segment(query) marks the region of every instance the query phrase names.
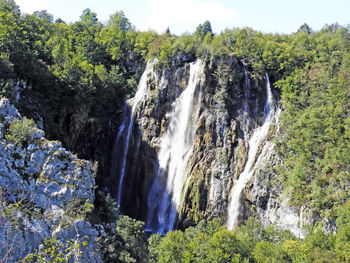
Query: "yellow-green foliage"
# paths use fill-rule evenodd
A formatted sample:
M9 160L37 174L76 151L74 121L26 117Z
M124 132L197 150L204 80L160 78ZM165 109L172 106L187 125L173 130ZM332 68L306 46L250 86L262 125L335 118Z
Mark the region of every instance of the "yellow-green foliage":
M37 251L26 256L23 260L19 261L23 263L36 262L44 263L45 262L69 262L73 258L75 259L82 256L81 245L86 246L88 245L88 237L86 236L81 240L71 240L67 242L62 242L54 238L46 239L43 243L44 247L38 251Z
M290 232L277 229L271 226L265 228L259 223L251 218L243 225L237 228L233 231L226 230L218 221L201 222L195 227L188 228L184 231L178 231L170 232L161 239L157 234L149 243L149 250L151 254L152 263L179 262L196 262L200 263L223 262L237 262L276 263L291 262L296 263L327 262L350 262L350 255L349 251L350 243L350 215L350 201L341 208L337 222L338 232L325 234L319 227L310 230L309 235L303 240L295 238Z
M17 145L22 145L23 143L27 143L36 127L34 121L25 117L22 119L14 119L10 124L5 135L5 139Z
M313 212L325 217L334 219L336 208L342 206L349 197L350 169L350 119L349 115L350 103L350 80L349 73L350 61L349 32L342 27L330 32L327 28L320 32L309 35L303 32L293 36L293 42L300 51L298 56L303 54L304 62L299 64L290 74L276 83L282 92L282 101L285 110L281 117L281 130L283 135L278 143L279 154L282 158L283 164L280 175L286 190L290 195L292 203L296 205L305 205Z

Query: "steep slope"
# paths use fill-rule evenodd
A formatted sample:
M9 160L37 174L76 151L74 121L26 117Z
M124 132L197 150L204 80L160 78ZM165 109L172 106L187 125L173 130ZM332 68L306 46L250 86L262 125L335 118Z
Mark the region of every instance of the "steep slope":
M101 262L100 257L97 252L97 246L96 241L97 233L86 219L86 214L89 210L94 200L94 191L95 181L90 162L78 158L63 148L59 141L49 141L44 138L45 132L35 127L34 123L20 115L14 106L6 99L2 97L0 104L0 209L2 216L0 223L0 259L6 262L15 262L40 249L56 246L56 257L60 251L59 244L63 245L62 252L77 262ZM71 249L63 252L67 247Z
M260 75L249 70L233 56L225 59L215 59L203 62L202 70L195 73L191 68L197 64L184 63L175 70L160 71L155 69L145 82L148 86L148 91L143 100L136 109L136 117L129 148L132 154L127 157L125 180L118 191L123 191L122 211L145 221L148 228L156 232L166 232L176 227L184 227L197 223L200 219L221 218L225 223L231 211L230 204L232 192L247 164L251 174L241 186L241 193L234 202L239 212L235 219L237 224L253 212L250 208L254 206L265 224L270 224L274 221L259 210L280 209L279 207L264 207L258 202L261 191L257 191L257 187L265 187L266 182L260 180L258 185L250 190L256 195L251 199L249 187L245 187L249 180L254 181L256 174L264 172L263 168L271 161L273 144L272 139L277 131L276 127L279 94L269 82L268 75ZM186 98L193 108L182 117L179 117L190 108L180 105L181 98ZM299 226L297 221L291 226L280 221L279 225L291 229ZM261 134L254 146L248 141L255 138L259 130ZM289 215L299 218L297 213L290 208ZM269 188L268 191L275 191L278 197L281 193L279 189ZM197 90L191 94L188 90L191 84ZM182 129L185 133L179 137L175 135ZM184 151L178 159L176 150ZM201 81L192 84L194 77ZM167 151L164 150L164 141L167 141ZM244 190L245 194L243 200L239 198ZM187 139L186 134L193 134ZM252 155L250 147L254 147ZM228 226L232 228L232 221ZM274 202L280 203L276 198ZM180 140L185 140L185 145ZM295 233L299 235L298 229Z

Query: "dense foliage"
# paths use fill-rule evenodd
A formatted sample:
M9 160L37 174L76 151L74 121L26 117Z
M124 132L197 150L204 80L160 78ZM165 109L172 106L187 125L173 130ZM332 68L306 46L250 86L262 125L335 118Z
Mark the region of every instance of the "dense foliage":
M149 248L149 252L153 259L149 262L260 262L349 262L350 258L349 248L350 242L350 238L349 234L350 228L349 220L350 206L349 200L342 209L336 222L338 230L337 234L331 233L325 233L320 229L316 227L309 230L309 234L304 240L296 239L291 233L272 227L263 227L256 221L251 218L247 220L245 224L237 228L233 231L228 231L217 221L201 222L195 227L188 228L184 232L180 231L169 232L167 235L154 244L150 242Z
M57 130L57 124L60 120L60 116L65 116L67 111L72 114L82 109L88 112L90 116L111 114L121 110L125 98L134 92L140 75L143 69L143 58L147 51L149 43L155 38L155 34L151 32L137 32L122 12L117 12L111 16L106 26L99 22L95 13L88 9L84 10L78 22L67 24L60 20L53 21L53 16L44 11L38 11L31 15L22 14L13 0L0 0L0 92L10 98L15 98L17 94L13 89L18 80L24 80L25 84L20 81L17 85L22 97L30 96L32 104L24 103L18 107L28 115L33 114L33 108L44 118L47 132L50 137L61 138L64 131Z
M280 154L283 159L283 167L280 172L281 180L292 197L292 202L297 205L303 205L307 207L314 213L333 219L337 217L338 210L349 197L350 159L350 111L350 77L349 72L350 60L350 35L347 29L340 27L334 30L326 29L320 32L309 35L302 33L308 44L304 51L310 59L306 61L277 83L282 92L283 105L285 110L281 123L283 135L279 143Z
M349 239L341 239L349 230L349 224L340 222L348 217L349 210L349 203L340 216L337 222L340 230L337 234L326 234L317 229L313 229L307 238L303 240L295 239L290 233L271 227L264 228L254 220L250 219L242 226L233 231L228 231L217 222L213 221L207 223L203 222L193 228L189 228L185 232L177 231L169 233L162 239L157 246L157 260L153 262L349 262L349 255L346 247L349 245Z
M124 216L119 218L115 236L111 239L105 239L103 249L107 262L142 262L161 263L172 262L177 263L184 262L213 262L217 263L236 262L254 262L258 263L269 262L296 262L300 263L313 262L350 262L350 239L349 235L350 227L349 220L350 202L346 203L337 220L338 233L325 233L317 227L309 229L309 235L303 240L295 238L290 232L281 230L270 226L265 228L252 218L248 219L245 224L232 231L227 230L217 219L209 222L202 221L195 227L191 227L183 231L179 230L167 233L164 237L158 234L153 234L147 239L143 231L143 223Z

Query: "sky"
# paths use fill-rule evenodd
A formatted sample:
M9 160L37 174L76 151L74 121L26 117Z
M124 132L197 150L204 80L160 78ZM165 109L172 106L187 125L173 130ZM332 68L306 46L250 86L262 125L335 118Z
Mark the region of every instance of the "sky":
M186 32L193 33L199 24L203 24L206 20L210 21L214 32L218 33L227 28L240 27L250 27L265 33L294 33L303 23L307 23L313 30L320 30L325 24L338 23L345 26L350 24L350 0L344 0L222 0L15 0L23 13L31 13L38 10L46 10L53 15L55 19L60 18L67 22L74 22L78 20L83 10L89 8L96 13L99 21L104 22L114 13L122 10L131 23L139 30L154 30L162 34L169 26L171 32L178 35Z

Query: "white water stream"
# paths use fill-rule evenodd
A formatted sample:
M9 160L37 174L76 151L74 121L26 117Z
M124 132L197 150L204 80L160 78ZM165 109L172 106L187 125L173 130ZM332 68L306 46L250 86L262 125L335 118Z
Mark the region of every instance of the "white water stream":
M196 127L198 120L201 93L200 89L201 81L203 74L203 64L199 59L195 63L191 63L189 80L186 88L172 105L172 111L167 113L166 117L169 121L167 129L160 138L160 148L158 152L159 167L153 183L148 195L148 210L146 224L146 228L151 231L161 233L165 233L173 229L177 212L181 205L181 198L186 178L186 169L189 158L192 152L193 142Z
M271 90L269 79L266 73L266 100L264 108L264 120L262 125L254 130L249 140L248 145L248 157L244 168L237 181L232 189L231 194L231 199L229 203L228 210L228 214L227 225L228 229L233 229L237 225L239 216L240 215L241 201L242 194L245 186L250 179L257 167L261 158L260 157L264 151L263 144L268 134L269 128L271 124L275 118L276 113L275 108L275 101L273 96Z
M125 173L126 164L130 138L133 129L134 119L135 112L138 106L148 91L147 83L148 75L153 71L153 67L154 63L147 63L146 68L139 82L137 91L134 97L128 100L126 103L124 111L123 122L120 127L118 133L116 140L116 143L120 143L120 139L122 134L127 125L126 137L125 138L123 150L121 158L121 163L119 179L117 197L117 202L120 206L122 200L123 184ZM127 114L127 109L130 104L132 104L132 107L130 115Z

